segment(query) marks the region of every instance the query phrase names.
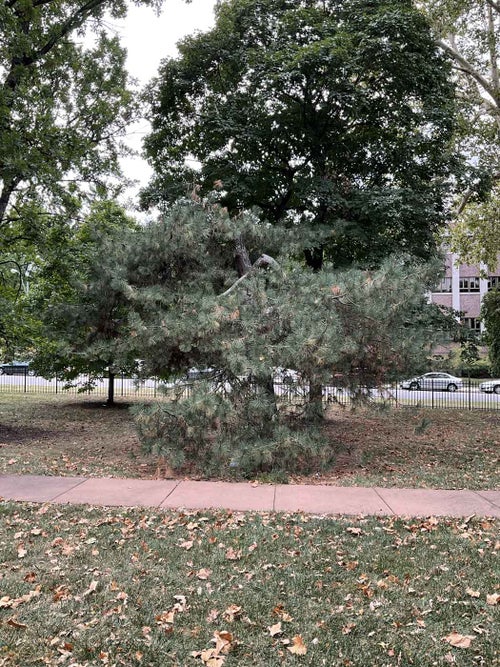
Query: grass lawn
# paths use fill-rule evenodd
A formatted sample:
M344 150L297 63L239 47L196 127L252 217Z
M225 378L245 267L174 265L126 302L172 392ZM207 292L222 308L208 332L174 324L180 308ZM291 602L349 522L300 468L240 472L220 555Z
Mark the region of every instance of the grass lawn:
M483 411L429 410L402 408L386 412L362 410L354 412L331 407L324 426L336 455L334 468L308 477L293 474L289 481L343 485L487 489L500 487L500 413ZM0 473L99 476L122 476L151 478L157 474L157 463L143 454L126 403L114 409L104 408L101 400L56 395L16 394L0 393Z
M498 524L474 518L462 520L326 519L299 515L283 515L194 512L178 513L5 503L0 505L0 666L9 667L34 665L84 667L98 666L209 667L298 665L351 667L444 666L499 666L500 626L500 597Z

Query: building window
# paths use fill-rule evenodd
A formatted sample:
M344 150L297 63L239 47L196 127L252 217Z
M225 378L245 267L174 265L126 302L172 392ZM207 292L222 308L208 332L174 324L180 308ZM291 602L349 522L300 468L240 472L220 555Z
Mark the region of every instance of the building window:
M479 318L472 318L466 317L462 319L462 324L466 327L472 330L476 331L480 331L481 329L481 322Z
M496 289L500 289L500 276L489 276L488 279L488 290Z
M438 284L435 289L434 291L440 293L451 293L452 291L452 278L450 277L444 277Z
M480 281L479 277L466 277L460 278L459 282L459 286L460 292L480 292Z

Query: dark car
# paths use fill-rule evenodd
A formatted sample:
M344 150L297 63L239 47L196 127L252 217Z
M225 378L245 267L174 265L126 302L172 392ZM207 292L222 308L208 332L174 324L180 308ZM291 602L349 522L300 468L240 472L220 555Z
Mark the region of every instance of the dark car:
M30 369L29 362L13 361L8 363L0 364L0 374L11 375L29 375L31 376L35 374L34 370Z

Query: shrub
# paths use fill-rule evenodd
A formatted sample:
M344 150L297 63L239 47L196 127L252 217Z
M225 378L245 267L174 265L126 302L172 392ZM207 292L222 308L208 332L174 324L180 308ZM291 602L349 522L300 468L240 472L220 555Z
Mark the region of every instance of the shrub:
M134 412L138 432L145 451L164 459L173 470L179 472L189 470L208 476L216 472L219 476L223 470L234 471L243 476L282 471L295 471L308 472L321 468L332 460L333 451L318 429L307 427L300 420L279 414L271 398L254 391L233 396L208 392L201 382L191 396L185 399L136 408Z

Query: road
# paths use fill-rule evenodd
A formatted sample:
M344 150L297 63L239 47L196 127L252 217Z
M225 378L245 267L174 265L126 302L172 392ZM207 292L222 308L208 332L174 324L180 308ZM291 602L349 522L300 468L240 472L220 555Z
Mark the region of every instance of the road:
M399 402L403 404L433 407L462 407L466 409L471 407L500 408L500 395L480 393L477 387L464 388L455 392L440 391L406 390L398 387L370 391L373 398ZM57 393L65 391L63 381L49 380L36 376L10 375L0 375L0 390L11 390L24 392ZM156 395L162 385L159 381L150 379L139 382L135 379L118 377L115 381L115 396L118 398L122 396L151 397ZM298 389L292 386L283 384L275 384L276 395L292 398L299 397L304 394L304 388ZM344 403L349 400L349 395L343 390L332 387L324 387L324 397ZM107 395L107 379L97 382L94 394L99 395ZM81 387L85 381L85 377L81 376L77 386ZM71 392L76 393L78 388L71 388Z

